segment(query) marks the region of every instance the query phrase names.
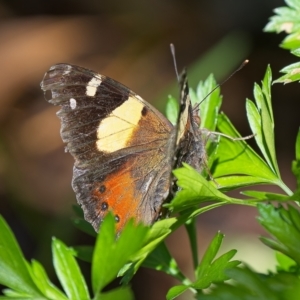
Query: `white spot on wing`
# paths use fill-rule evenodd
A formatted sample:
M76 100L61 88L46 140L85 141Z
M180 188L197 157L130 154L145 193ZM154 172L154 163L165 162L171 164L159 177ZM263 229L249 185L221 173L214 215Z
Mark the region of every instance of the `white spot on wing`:
M63 74L63 75L67 75L71 72L72 66L71 65L67 65L66 68L68 69L64 71Z
M88 83L86 87L86 94L87 96L91 96L92 97L96 95L97 89L100 85L102 82L101 78L97 77L93 77Z
M72 110L76 108L77 104L77 102L74 98L70 98L70 106Z

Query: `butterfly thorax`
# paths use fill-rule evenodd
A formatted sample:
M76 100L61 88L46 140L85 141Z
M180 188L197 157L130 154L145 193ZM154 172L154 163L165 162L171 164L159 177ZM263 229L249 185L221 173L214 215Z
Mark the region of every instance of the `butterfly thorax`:
M175 168L181 167L183 162L189 164L199 172L203 171L203 165L204 167L206 157L205 146L202 135L201 129L199 128L200 124L199 109L194 109L189 105L189 112L184 134L183 135L179 142L176 153L176 157Z

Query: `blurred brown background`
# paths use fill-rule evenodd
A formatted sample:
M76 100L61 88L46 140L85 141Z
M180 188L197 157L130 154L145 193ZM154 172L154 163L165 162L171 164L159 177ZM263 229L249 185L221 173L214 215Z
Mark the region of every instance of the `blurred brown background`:
M75 197L70 185L73 161L69 154L65 154L59 133L60 125L55 113L58 109L49 105L44 99L39 84L46 70L54 63L67 62L87 67L118 80L126 85L163 111L169 92L177 97L178 90L169 45L171 41L175 44L179 69L187 65L192 88L211 73L216 74L219 83L247 57L251 63L221 87L224 96L223 109L244 136L250 133L245 114L245 97L252 99L253 81L260 82L263 77L267 64L271 64L274 78L280 77L278 71L286 65L296 61L295 57L277 47L284 36L261 32L274 8L285 5L283 1L254 0L212 0L134 1L32 0L7 0L0 3L0 210L16 235L27 258L40 259L51 275L51 236L56 236L70 245L90 243L90 239L74 228L70 220L72 213L71 205L75 203ZM201 254L217 230L226 233L226 247L237 248L243 258L248 260L254 268L261 270L267 268L261 261L266 261L264 253L265 247L260 245L256 237L264 232L255 221L255 210L247 207L225 207L208 213L199 217L199 245ZM298 83L285 86L273 85L273 99L276 124L276 142L279 162L283 178L293 190L295 183L290 171L291 161L294 157L294 143L299 124L299 108ZM140 270L133 282L137 299L164 299L167 290L176 282L164 275L150 270ZM168 241L171 250L185 273L192 276L190 252L184 230L178 230Z

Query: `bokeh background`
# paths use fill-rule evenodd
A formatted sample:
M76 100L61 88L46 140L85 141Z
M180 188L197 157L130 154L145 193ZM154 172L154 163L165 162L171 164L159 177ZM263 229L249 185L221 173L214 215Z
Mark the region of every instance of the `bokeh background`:
M45 72L53 63L66 62L87 67L109 76L121 82L163 111L169 93L177 96L178 92L173 64L169 49L170 42L175 43L179 70L187 66L191 86L195 88L198 81L213 73L220 82L246 58L251 62L222 87L223 109L243 135L248 135L250 131L245 114L245 98L252 98L253 82L261 82L268 63L272 67L274 79L280 76L279 69L295 61L295 57L278 47L284 36L262 32L275 7L284 5L283 0L155 0L149 1L53 0L49 1L37 0L1 0L0 5L0 211L13 230L27 258L36 258L45 265L49 273L53 275L51 263L51 236L57 236L69 245L93 243L91 239L74 228L70 220L73 215L71 206L76 202L70 185L72 174L73 158L66 154L59 134L60 124L55 114L58 109L45 102L39 85ZM255 210L247 207L229 206L206 213L198 218L199 236L199 248L202 253L217 230L221 230L226 236L223 251L233 248L239 249L239 255L258 271L264 271L273 266L268 250L258 240L258 236L264 232L257 224ZM290 171L291 162L294 157L294 143L299 125L299 86L295 83L285 86L277 84L272 89L276 126L275 130L279 164L283 178L293 190L295 183ZM137 299L164 299L166 292L176 282L166 275L142 268L132 282ZM179 230L167 240L171 250L185 274L192 276L190 251L184 230ZM83 264L87 277L89 276L88 265ZM190 299L186 295L181 299Z

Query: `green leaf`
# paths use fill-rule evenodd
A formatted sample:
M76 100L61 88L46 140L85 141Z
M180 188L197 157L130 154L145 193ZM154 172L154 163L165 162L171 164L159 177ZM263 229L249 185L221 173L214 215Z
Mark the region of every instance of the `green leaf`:
M258 219L260 223L273 237L273 239L265 238L260 238L264 243L270 247L283 253L291 258L300 264L300 213L293 207L289 205L286 211L281 205L277 208L271 205L259 204L258 207L259 215Z
M227 176L215 178L217 182L220 187L219 188L220 191L225 192L237 189L243 187L251 186L252 185L256 185L264 183L266 183L270 184L271 183L260 178L252 176L238 175L229 175Z
M30 267L27 263L15 238L12 232L2 216L0 216L0 280L0 284L10 288L15 292L31 298L37 297L37 298L42 296L42 294L34 283L31 277L29 270Z
M56 273L63 288L70 299L76 299L80 300L90 298L87 286L79 267L74 257L75 255L73 248L68 248L64 243L57 239L53 237L52 245L53 261Z
M269 22L264 29L265 31L272 32L276 32L278 33L284 31L288 33L299 31L300 26L299 15L300 12L299 7L299 3L296 1L288 0L284 1L287 3L289 7L280 7L275 9L274 11L276 15L271 17Z
M176 230L179 227L184 224L190 219L198 215L215 207L220 206L219 204L214 204L198 209L194 210L190 213L185 214L175 218L170 218L164 219L154 223L150 229L150 231L146 234L144 242L142 247L132 258L132 263L125 266L119 273L120 276L124 275L121 282L127 284L144 261L149 254L170 234ZM181 280L183 279L186 283L186 278L177 273L176 278Z
M300 129L299 129L296 141L296 145L295 149L296 155L295 153L296 158L297 159L292 162L292 171L296 178L297 182L297 191L300 191Z
M295 151L296 160L300 161L300 130L299 128L296 140L296 144Z
M214 157L213 172L213 176L218 183L220 177L228 177L234 175L232 178L227 179L227 181L223 182L222 187L227 189L231 187L247 185L251 184L264 183L275 184L279 182L276 176L266 164L244 140L233 141L225 137L221 137L218 149ZM220 114L218 120L218 127L221 132L232 137L241 137L230 121L224 114ZM247 181L244 177L246 176L235 176L238 174L251 176ZM251 177L253 180L251 183Z
M213 300L270 300L298 300L300 292L300 279L293 274L284 273L276 274L270 274L266 275L258 274L246 267L244 268L235 268L227 270L226 273L233 279L231 284L215 284L210 290L209 294L200 294L198 299Z
M97 236L97 234L91 224L86 221L83 219L75 218L77 219L73 219L73 223L75 227L89 235L95 237Z
M279 179L280 176L276 158L274 136L274 123L272 107L271 100L271 93L270 89L272 78L271 70L268 65L264 78L262 82L262 89L256 83L254 89L254 94L256 102L257 108L257 112L255 115L255 118L257 118L254 125L253 116L253 109L248 114L250 126L254 134L256 134L255 138L258 145L265 159L270 167ZM258 123L261 126L258 129ZM259 118L258 117L257 114L259 114Z
M243 268L236 268L225 271L227 272L225 273L229 276L249 291L251 291L251 294L256 296L257 298L255 299L266 299L270 300L275 299L277 300L277 295L270 290L263 281L262 279L261 281L260 275L256 274L249 269L247 268L241 269Z
M196 289L204 289L209 287L212 283L221 282L230 279L224 272L226 269L231 268L236 266L241 263L238 261L229 261L235 254L237 250L232 250L215 259L221 245L224 235L218 232L210 244L205 253L201 262L196 271L196 275L197 279L191 286Z
M178 124L177 123L177 118L179 109L179 105L178 100L173 97L169 95L166 107L166 115L169 121L174 125Z
M171 300L174 299L180 295L188 289L189 289L189 286L181 285L176 285L178 286L174 286L170 289L169 290L166 296L166 298L167 300Z
M280 46L285 49L293 50L292 51L292 52L300 47L300 39L299 41L300 36L299 32L295 32L290 34L285 38L284 39Z
M176 195L172 202L165 205L174 212L182 211L188 208L199 204L205 202L210 201L231 202L232 198L229 197L220 192L211 184L207 181L195 170L191 167L186 164L183 164L183 167L173 171L173 172L177 179L177 185L182 188Z
M0 299L12 299L10 298L17 299L27 300L30 299L35 299L39 300L44 299L46 299L40 296L30 296L27 294L17 292L13 290L7 289L2 290L2 291L5 296L0 296Z
M76 257L84 261L88 262L92 262L92 259L94 248L93 246L74 246L73 248L75 252Z
M213 131L215 130L217 122L217 118L222 101L222 97L220 94L220 88L217 88L214 92L213 90L217 85L217 84L212 74L204 81L200 81L197 88L197 103L201 102L200 107L200 112L201 122L200 127Z
M289 65L281 70L280 71L281 73L285 73L286 74L282 76L274 81L274 83L281 83L285 84L297 81L300 81L300 63L294 63L290 65ZM293 51L293 53L298 53L298 51Z
M34 260L33 259L31 264L32 270L32 277L36 285L48 299L57 299L57 300L61 299L63 300L68 299L65 294L60 291L50 280L47 275L46 272L43 267L38 261Z
M211 242L202 258L201 262L196 271L196 277L199 278L205 274L206 270L207 269L208 269L213 260L216 256L221 246L224 236L224 234L221 234L219 231L215 236Z
M276 254L276 259L278 264L276 268L278 270L276 271L281 271L290 272L291 270L292 269L296 267L296 263L294 260L280 252L277 251Z
M81 209L80 205L76 204L74 204L73 203L72 208L74 212L78 218L82 218L82 219L84 218L84 214L82 208Z
M122 267L131 260L142 246L149 228L142 225L135 225L132 220L126 224L118 239L116 236L115 229L115 219L110 213L104 220L102 224L97 238L92 261L92 287L95 295L98 296L102 289L115 278Z
M155 248L153 252L150 253L145 260L141 266L146 267L161 271L174 277L181 281L185 281L185 278L181 272L175 260L170 254L164 242L162 242Z
M116 288L107 292L99 294L95 297L92 299L97 300L133 300L134 298L133 292L132 291L130 287L119 287L121 288Z

